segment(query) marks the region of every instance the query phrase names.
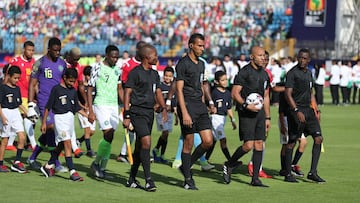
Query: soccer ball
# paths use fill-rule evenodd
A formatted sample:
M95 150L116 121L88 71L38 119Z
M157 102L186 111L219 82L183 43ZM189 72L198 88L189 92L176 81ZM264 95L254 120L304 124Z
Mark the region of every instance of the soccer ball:
M246 99L246 103L249 104L256 104L255 106L260 110L263 106L263 98L260 94L256 93L252 93L248 95Z

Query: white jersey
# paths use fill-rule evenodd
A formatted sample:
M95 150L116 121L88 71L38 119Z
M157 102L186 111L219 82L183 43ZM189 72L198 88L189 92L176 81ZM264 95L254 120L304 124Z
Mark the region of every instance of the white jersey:
M319 70L319 74L315 81L315 84L320 85L324 85L325 83L326 73L324 69L325 68L320 68Z
M352 71L353 76L353 80L358 87L359 87L360 83L360 65L357 65L357 64L353 66Z
M340 67L337 65L332 65L330 75L331 75L330 84L331 85L339 85L340 83Z
M346 65L342 65L340 71L340 86L343 87L347 87L349 82L351 82L352 69L348 66Z

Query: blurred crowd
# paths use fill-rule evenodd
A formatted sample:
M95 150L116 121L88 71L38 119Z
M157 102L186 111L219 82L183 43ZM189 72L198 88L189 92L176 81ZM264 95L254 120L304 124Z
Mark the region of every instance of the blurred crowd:
M55 1L35 0L0 1L0 23L1 27L0 38L10 35L17 34L34 38L46 36L51 37L55 36L67 42L73 42L77 44L90 44L100 40L105 40L110 44L121 44L127 41L137 41L141 40L156 45L164 45L170 48L177 44L182 43L185 49L190 33L199 32L212 37L207 37L206 46L208 55L217 56L222 56L227 53L248 53L249 47L254 44L261 44L264 38L285 39L291 24L291 4L287 7L275 8L271 5L261 6L250 6L250 1L244 0L195 1L179 2L170 1L110 0L105 1L93 0L59 0Z

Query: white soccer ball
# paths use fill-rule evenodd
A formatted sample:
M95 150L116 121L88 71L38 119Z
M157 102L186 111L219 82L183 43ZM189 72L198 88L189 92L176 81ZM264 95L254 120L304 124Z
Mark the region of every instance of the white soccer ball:
M246 99L246 103L249 104L256 104L255 106L260 110L263 106L263 98L260 94L256 93L251 93L251 95L250 93Z

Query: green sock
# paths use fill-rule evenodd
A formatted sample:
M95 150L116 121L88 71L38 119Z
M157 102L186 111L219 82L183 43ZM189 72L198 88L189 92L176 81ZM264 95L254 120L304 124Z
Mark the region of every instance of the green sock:
M107 169L106 168L106 164L107 166L108 159L104 158L101 160L100 167L100 169L103 170Z
M101 139L99 144L98 147L97 155L95 159L95 163L100 163L100 161L108 156L109 157L110 157L111 145L110 143L103 139Z

